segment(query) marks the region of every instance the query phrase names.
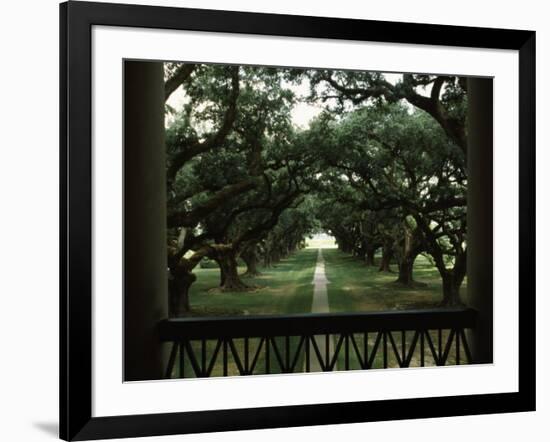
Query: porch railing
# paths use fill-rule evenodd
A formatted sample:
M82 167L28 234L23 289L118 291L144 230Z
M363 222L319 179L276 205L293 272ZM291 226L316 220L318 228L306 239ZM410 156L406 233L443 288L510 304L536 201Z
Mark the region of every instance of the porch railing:
M234 318L183 318L167 319L159 323L159 334L161 340L172 344L165 374L166 378L183 377L199 377L344 370L435 365L453 365L472 362L466 331L475 327L476 311L472 309L436 309L343 314L312 314L281 316L250 316Z

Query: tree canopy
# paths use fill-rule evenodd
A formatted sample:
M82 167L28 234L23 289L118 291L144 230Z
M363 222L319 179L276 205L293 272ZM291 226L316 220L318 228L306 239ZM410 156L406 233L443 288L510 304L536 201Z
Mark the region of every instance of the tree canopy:
M443 282L442 305L460 304L459 289L466 274L466 200L467 172L466 81L458 77L404 74L397 80L381 73L195 64L165 63L168 234L170 307L173 316L189 311L189 288L195 279L193 269L206 257L218 263L221 290L247 290L247 283L237 272L237 258L247 264L247 274L258 274L257 262L269 266L303 245L306 238L314 232L331 232L341 249L364 259L367 265L374 265L375 251L381 250L380 271L389 271L390 260L398 264L397 284L414 285L413 264L418 254L426 254L439 271ZM305 129L292 122L297 105L316 105L320 110ZM169 104L179 93L179 106Z

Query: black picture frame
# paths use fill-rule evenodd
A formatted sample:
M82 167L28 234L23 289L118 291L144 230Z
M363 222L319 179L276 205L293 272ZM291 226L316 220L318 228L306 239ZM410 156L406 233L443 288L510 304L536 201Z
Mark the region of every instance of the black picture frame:
M98 3L70 2L60 4L60 359L60 438L67 440L81 440L329 424L526 411L535 411L535 32L528 31L282 15ZM137 415L92 417L92 178L91 107L92 103L91 64L91 31L93 25L186 30L384 42L517 50L519 54L519 292L519 391L514 393L485 394L376 401Z

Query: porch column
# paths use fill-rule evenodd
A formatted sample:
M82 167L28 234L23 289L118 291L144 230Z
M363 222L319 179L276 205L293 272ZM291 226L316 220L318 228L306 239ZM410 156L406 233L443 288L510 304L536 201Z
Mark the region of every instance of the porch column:
M467 222L468 228L467 303L479 312L477 328L469 335L472 346L472 356L475 363L491 363L493 359L493 194L493 80L485 78L469 78L467 83L468 91L468 161Z
M157 379L162 378L165 353L158 339L156 329L157 323L168 316L167 281L165 152L164 135L164 87L163 64L156 62L125 61L124 66L124 270L124 316L125 338L124 377L126 381Z

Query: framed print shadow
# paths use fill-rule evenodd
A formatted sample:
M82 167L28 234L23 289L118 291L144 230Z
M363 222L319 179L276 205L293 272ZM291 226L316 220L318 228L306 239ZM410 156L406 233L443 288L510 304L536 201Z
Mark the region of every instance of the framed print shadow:
M527 411L535 410L535 32L528 31L67 1L60 6L60 282L60 438L81 440Z

